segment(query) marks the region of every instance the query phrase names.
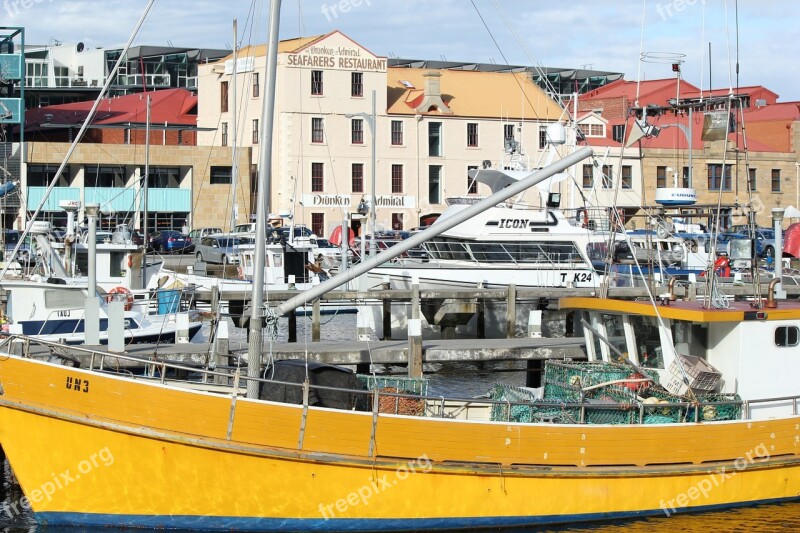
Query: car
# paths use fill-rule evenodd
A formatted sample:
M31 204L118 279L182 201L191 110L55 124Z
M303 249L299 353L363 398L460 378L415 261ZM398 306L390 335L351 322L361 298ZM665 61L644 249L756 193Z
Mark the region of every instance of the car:
M238 254L240 245L245 244L249 244L251 240L241 238L233 234L219 234L202 237L200 241L195 243L195 256L198 262L204 262L224 264L238 264L239 260Z
M148 249L163 253L171 253L183 251L192 246L192 239L187 235L175 230L159 230L149 235L149 242Z
M204 237L210 235L219 234L223 233L223 229L216 227L209 227L205 228L198 228L193 230L189 232L189 236L195 243Z
M755 241L756 256L763 258L770 257L775 257L775 235L773 229L761 227L754 227ZM722 235L737 235L741 238L747 239L751 239L751 231L749 225L735 225ZM740 231L734 232L733 229L739 229Z
M255 233L256 229L256 223L245 223L243 224L239 224L234 227L231 233Z

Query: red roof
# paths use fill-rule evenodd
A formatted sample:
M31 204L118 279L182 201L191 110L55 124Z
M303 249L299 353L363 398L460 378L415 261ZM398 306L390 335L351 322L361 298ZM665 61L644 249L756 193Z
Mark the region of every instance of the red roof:
M639 95L639 105L644 106L650 104L667 105L669 99L676 96L677 87L675 78L665 78L667 79L647 80L639 82L621 79L593 90L581 96L582 100L604 99L626 97L632 106L636 98L637 88ZM685 81L681 81L680 89L682 98L688 92L699 92L698 88Z
M745 86L733 89L734 94L755 96L759 98L763 97L768 100L768 103L774 103L777 99L779 95L768 89L763 86ZM730 87L710 90L703 90L702 95L704 98L709 97L726 97L731 91ZM701 97L701 91L698 89L682 92L681 97L693 99ZM750 104L754 105L755 101Z
M102 99L97 109L93 124L101 125L135 123L144 124L146 120L146 97L151 96L151 123L197 126L196 110L198 98L192 92L179 88L175 88ZM83 122L94 103L93 101L85 101L39 108L26 111L26 129L36 129L44 123L60 124L78 124Z

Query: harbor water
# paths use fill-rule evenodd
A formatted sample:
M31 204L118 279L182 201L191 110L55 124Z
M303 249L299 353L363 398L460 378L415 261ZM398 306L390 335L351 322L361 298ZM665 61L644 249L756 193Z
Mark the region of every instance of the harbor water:
M645 519L604 522L576 526L549 528L515 529L503 531L559 531L603 533L608 532L641 532L652 533L710 531L737 532L771 532L800 531L800 501L777 505L766 505L696 514L661 515ZM468 397L484 394L496 383L501 381L513 385L525 385L524 363L510 362L494 362L481 364L451 363L425 366L429 381L429 394ZM9 465L6 461L3 465L0 493L0 531L11 533L55 531L84 531L84 528L49 528L37 526L31 513L22 507L23 494L14 481ZM353 341L356 336L356 317L352 313L322 317L322 340ZM230 348L234 350L247 348L247 331L234 327L229 322ZM299 343L310 342L311 332L311 317L297 317L297 338ZM279 325L277 342L285 342L288 337L288 325L284 319ZM372 370L382 373L404 373L406 368L378 366ZM202 341L207 338L208 332L205 327L194 341ZM265 337L265 350L270 344ZM104 527L103 531L119 531Z

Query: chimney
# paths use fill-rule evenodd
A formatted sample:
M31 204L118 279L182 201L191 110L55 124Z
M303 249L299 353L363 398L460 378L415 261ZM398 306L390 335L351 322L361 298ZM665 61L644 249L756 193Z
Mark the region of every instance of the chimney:
M447 114L452 114L451 110L443 101L441 95L441 90L440 81L441 73L437 71L429 71L422 76L425 78L424 89L424 98L420 104L416 109L417 112L424 113L434 110Z

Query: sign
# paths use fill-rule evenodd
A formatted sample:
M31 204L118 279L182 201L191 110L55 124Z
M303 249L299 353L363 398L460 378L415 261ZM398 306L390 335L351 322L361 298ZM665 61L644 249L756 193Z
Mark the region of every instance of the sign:
M415 208L416 206L416 196L397 196L393 195L385 196L377 195L375 204L377 208L390 208L394 209Z
M254 56L246 56L237 58L236 63L236 72L241 73L250 72L254 70ZM231 75L233 72L233 60L231 59L225 61L224 68L224 73L227 75Z
M353 205L351 196L349 195L306 194L302 196L301 205L307 208L312 207L349 207Z
M300 52L286 55L286 64L291 67L340 70L359 71L386 72L387 66L387 59L374 57L362 48L354 46L313 45Z

